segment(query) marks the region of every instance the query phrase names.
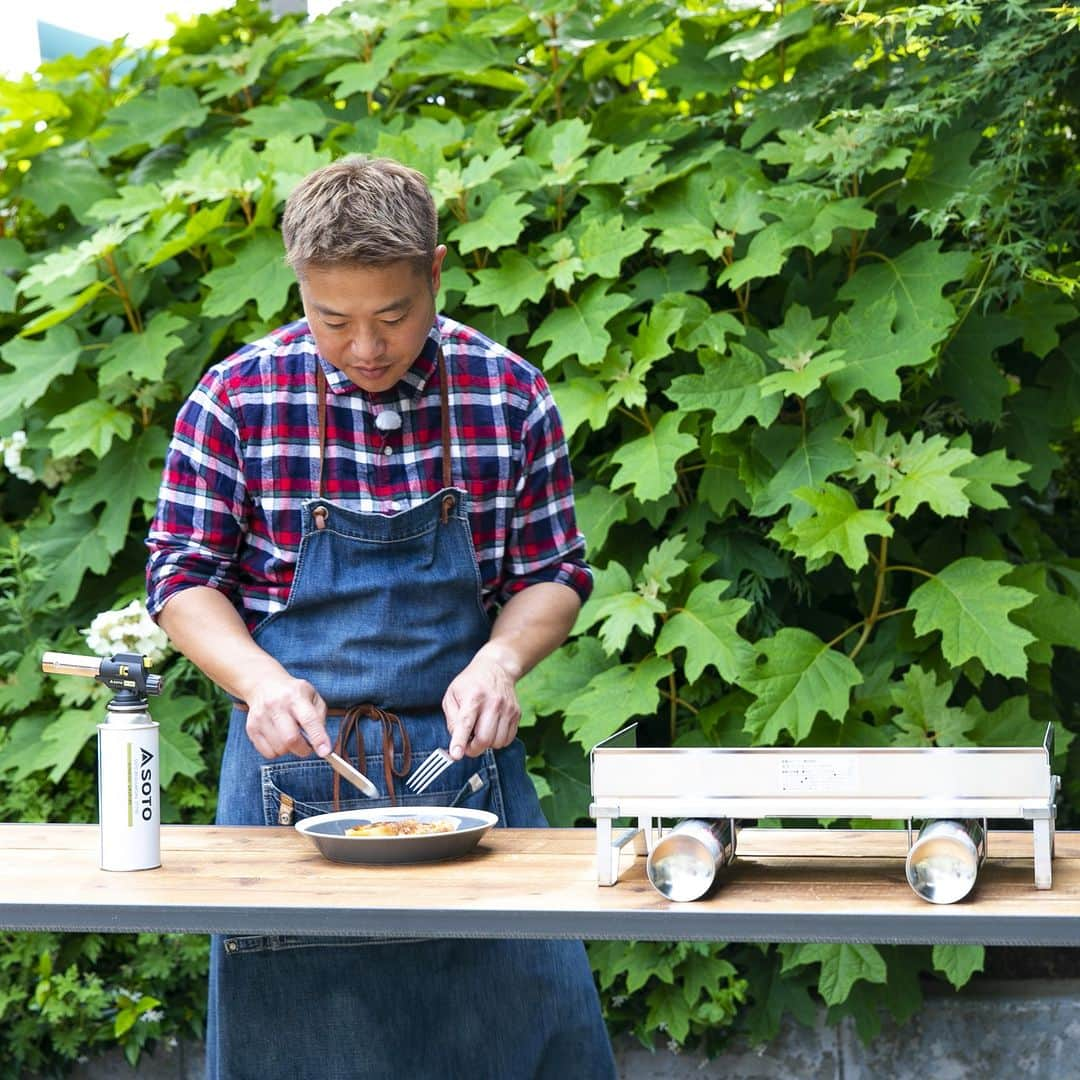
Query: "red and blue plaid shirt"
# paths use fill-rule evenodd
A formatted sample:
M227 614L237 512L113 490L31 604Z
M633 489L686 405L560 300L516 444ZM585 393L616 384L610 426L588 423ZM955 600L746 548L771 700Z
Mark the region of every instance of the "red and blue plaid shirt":
M482 581L482 598L489 610L532 583L551 581L568 585L586 600L593 585L573 512L572 477L561 422L544 377L527 362L473 329L440 315L436 320L418 360L392 390L367 394L320 357L305 320L294 322L247 346L208 370L178 415L148 544L148 609L156 615L173 594L191 586L209 586L229 594L250 627L285 605L294 574L301 537L300 503L318 496L318 433L315 363L322 363L329 389L323 495L358 512L392 514L423 502L442 488L440 396L436 354L441 343L448 371L453 482L468 493L471 529ZM381 432L374 421L383 410L396 411L403 422L397 430Z

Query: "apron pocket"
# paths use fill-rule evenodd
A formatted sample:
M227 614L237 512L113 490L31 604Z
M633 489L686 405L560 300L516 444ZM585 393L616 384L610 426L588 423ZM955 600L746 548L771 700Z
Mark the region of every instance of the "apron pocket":
M396 803L384 794L381 798L366 798L342 779L340 787L341 798L336 809L333 800L333 772L327 764L319 759L302 759L271 762L260 767L263 808L263 823L267 825L293 825L296 821L335 811L366 811L392 806L459 806L469 809L493 811L502 819L502 808L494 755L489 751L478 759L466 759L449 768L431 787L419 794L412 793L399 781ZM365 763L366 774L381 790L383 781L382 756L369 755ZM415 763L423 761L426 753L413 754Z
M292 826L296 821L334 811L332 795L333 771L320 759L300 759L271 762L260 766L263 801L264 825ZM341 798L337 809L363 811L393 806L433 806L493 810L498 802L497 783L490 782L497 769L493 754L489 751L479 759L467 759L450 768L429 789L418 795L402 790L394 804L389 797L369 798L357 794L356 798ZM427 938L374 937L366 935L296 935L274 934L225 937L223 943L226 959L303 948L354 948L421 942ZM367 755L366 773L378 786L382 780L382 759L375 755ZM422 752L413 758L418 764L426 755ZM341 794L352 788L343 780Z

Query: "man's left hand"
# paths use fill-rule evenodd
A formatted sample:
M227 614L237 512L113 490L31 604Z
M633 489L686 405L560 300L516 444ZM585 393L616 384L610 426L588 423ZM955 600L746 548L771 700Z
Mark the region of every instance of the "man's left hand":
M515 680L504 666L482 648L466 668L452 681L443 699L442 704L451 738L449 753L457 761L465 756L476 757L488 749L500 749L509 745L516 736L521 713L515 690Z

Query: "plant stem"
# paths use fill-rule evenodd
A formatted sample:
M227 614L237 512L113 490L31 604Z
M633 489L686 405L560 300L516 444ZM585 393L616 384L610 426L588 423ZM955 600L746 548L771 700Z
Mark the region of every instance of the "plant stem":
M920 575L929 578L935 578L935 574L919 567L907 565L897 565L886 567L883 572L898 571L904 571Z
M884 592L885 575L887 568L888 537L881 536L875 578L875 590L870 612L864 621L863 631L848 658L852 659L858 655L868 639L879 614Z
M116 264L113 254L110 252L101 256L115 284L116 292L123 306L130 327L134 333L143 333L143 328L141 319L132 301L125 282Z

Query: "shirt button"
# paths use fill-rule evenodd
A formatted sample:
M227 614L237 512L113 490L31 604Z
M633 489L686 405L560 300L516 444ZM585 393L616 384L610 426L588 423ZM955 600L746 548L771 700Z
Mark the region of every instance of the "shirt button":
M390 456L393 451L391 445L386 445L383 450L384 456Z

